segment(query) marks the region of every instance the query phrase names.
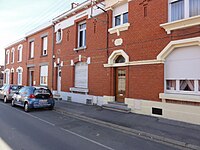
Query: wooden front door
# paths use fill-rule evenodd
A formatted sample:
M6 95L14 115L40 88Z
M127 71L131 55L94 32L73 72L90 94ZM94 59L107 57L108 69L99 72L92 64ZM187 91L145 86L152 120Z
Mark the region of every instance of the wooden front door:
M116 71L116 100L117 102L121 102L123 103L126 96L126 71L125 69L121 69L117 68Z

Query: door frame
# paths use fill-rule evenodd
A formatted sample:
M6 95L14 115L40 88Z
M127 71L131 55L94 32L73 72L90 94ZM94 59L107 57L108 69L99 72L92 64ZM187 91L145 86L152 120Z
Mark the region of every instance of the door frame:
M114 87L115 101L115 102L119 102L124 103L125 101L126 96L127 98L127 86L128 88L127 83L128 85L127 78L128 80L127 76L128 78L127 74L128 76L128 71L127 67L117 67L116 69L115 67L114 74L114 83L115 81ZM126 94L122 97L124 97L122 101L118 100L118 71L120 70L124 70L125 72L125 93L123 94Z

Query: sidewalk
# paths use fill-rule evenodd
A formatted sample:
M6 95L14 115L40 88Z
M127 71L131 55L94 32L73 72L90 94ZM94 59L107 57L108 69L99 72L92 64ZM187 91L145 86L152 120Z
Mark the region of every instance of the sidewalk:
M131 129L135 131L140 132L145 135L152 134L150 135L154 137L158 136L158 138L163 138L163 142L169 141L169 140L176 143L180 145L180 144L187 147L191 149L200 150L200 126L171 120L160 118L150 116L140 115L132 113L127 114L125 113L117 112L109 110L102 109L101 107L97 106L93 106L75 103L71 102L63 101L56 101L55 111L64 112L77 115L78 116L83 117L87 117L93 119L94 119L107 123L120 126L125 127L125 129Z

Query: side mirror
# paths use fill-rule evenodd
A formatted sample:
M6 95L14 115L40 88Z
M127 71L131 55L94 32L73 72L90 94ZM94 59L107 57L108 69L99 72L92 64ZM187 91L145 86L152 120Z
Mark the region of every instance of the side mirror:
M19 95L19 92L14 93L18 95Z

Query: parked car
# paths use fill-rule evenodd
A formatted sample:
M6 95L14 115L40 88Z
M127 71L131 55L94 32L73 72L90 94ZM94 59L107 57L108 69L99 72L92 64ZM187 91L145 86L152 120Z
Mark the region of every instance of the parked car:
M13 95L18 92L19 92L19 90L24 86L18 85L7 84L7 85L2 86L0 89L0 99L3 99L5 104L6 102L7 104L7 102L12 100Z
M17 105L23 107L24 107L24 111L27 112L31 110L31 109L38 108L48 108L52 110L54 108L55 102L52 94L50 90L46 87L27 86L26 86L22 88L21 87L20 91L15 94L14 94L11 105L13 106Z

